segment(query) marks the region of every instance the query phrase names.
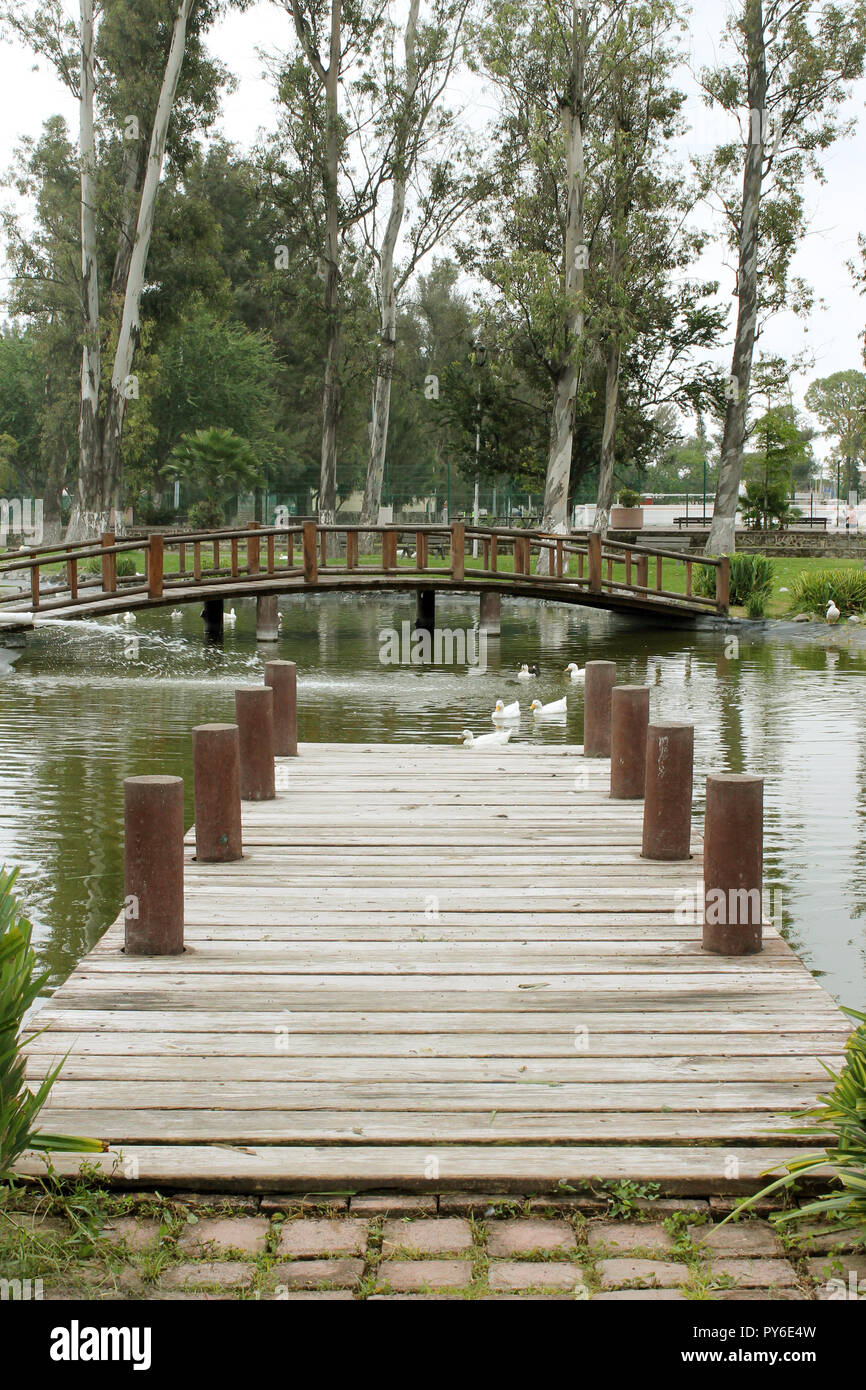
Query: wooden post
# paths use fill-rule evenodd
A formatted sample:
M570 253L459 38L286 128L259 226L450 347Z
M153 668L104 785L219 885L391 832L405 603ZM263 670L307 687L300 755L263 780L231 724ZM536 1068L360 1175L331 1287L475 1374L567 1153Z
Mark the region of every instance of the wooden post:
M152 775L127 778L124 782L125 843L124 848L125 885L125 954L145 956L175 955L183 952L184 903L183 871L184 807L181 777Z
M239 733L236 724L208 724L193 727L194 809L197 860L205 862L231 862L242 858Z
M230 540L231 564L231 577L236 579L239 575L238 537L234 536Z
M641 555L636 558L636 584L638 588L648 589L648 571L649 557L645 555Z
M427 536L425 532L419 531L416 534L416 569L423 570L427 568L428 559Z
M563 578L564 561L563 541L558 539L555 543L555 570L557 578Z
M259 572L260 568L260 540L258 536L252 533L259 531L259 523L254 521L247 524L250 534L247 540L247 566L249 574L255 574Z
M588 554L589 590L594 593L601 593L602 587L602 545L600 533L590 532L588 536Z
M318 580L317 539L318 528L316 522L303 522L303 559L304 581L308 584L316 584Z
M69 588L71 597L75 601L78 596L78 560L74 558L67 561L67 584Z
M452 579L459 581L465 579L465 523L454 523L450 529L451 534L450 549L450 567Z
M647 730L649 715L649 688L640 686L614 686L611 697L611 750L610 795L612 799L635 800L642 799L645 791Z
M584 728L584 756L592 758L609 758L611 754L611 698L616 679L616 664L610 661L590 661L585 667Z
M104 591L110 593L116 592L117 585L116 580L116 555L112 554L103 554L101 558L102 574L102 586ZM101 537L101 544L103 549L115 546L115 532L104 532Z
M346 532L346 567L347 571L352 571L357 567L359 556L359 534L357 530L351 529Z
M382 533L382 568L387 571L397 568L397 541L398 539L396 530L389 529Z
M163 597L164 563L164 540L162 535L156 534L151 534L148 541L147 558L147 573L149 597L157 599Z
M268 575L273 575L275 570L275 538L273 532L269 532L266 542L267 560L267 571Z
M269 686L240 688L235 691L236 720L239 733L241 799L255 801L275 798L274 738L273 692Z
M750 955L762 950L763 797L763 777L738 774L720 774L707 776L704 851L704 907L702 941L703 950L722 955Z
M276 642L279 637L278 598L277 594L258 594L256 601L256 636L258 642Z
M276 756L297 756L297 688L296 663L289 661L276 660L265 663L264 684L273 690L274 749Z
M31 594L31 602L34 609L39 607L40 597L40 569L39 565L32 565L30 572Z
M730 560L729 556L722 556L716 571L716 601L717 611L721 614L727 614L730 601Z
M694 740L693 725L675 723L649 725L647 732L646 779L642 842L642 857L654 860L684 860L690 857Z
M201 543L197 540L193 545L193 553L194 557L193 562L194 570L193 568L194 581L200 582L202 574L201 547Z
M220 544L219 540L215 540L212 542L213 562L213 568L218 571L220 567Z
M491 536L490 561L490 568L493 573L496 573L498 568L498 539L496 535Z

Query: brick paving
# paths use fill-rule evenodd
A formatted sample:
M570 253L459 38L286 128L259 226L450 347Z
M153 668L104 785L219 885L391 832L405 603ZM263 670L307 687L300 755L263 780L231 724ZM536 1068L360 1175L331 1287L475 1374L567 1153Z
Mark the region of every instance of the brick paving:
M632 1202L626 1212L603 1197L507 1197L500 1194L451 1193L438 1198L386 1193L347 1198L234 1197L187 1193L173 1198L134 1196L102 1218L91 1250L59 1274L46 1264L44 1298L155 1300L205 1299L370 1300L500 1299L600 1301L706 1299L787 1300L866 1297L866 1253L850 1250L850 1237L815 1224L795 1239L781 1236L764 1216L721 1223L727 1204L712 1198ZM45 1203L35 1211L11 1211L0 1206L0 1228L24 1230L53 1250L70 1229Z

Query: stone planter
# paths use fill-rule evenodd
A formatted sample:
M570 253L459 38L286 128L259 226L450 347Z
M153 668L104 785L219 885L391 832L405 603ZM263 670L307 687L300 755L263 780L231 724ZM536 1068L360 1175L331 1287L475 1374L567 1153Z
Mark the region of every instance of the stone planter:
M628 530L641 529L643 525L643 507L628 508L619 506L612 506L610 513L610 528Z

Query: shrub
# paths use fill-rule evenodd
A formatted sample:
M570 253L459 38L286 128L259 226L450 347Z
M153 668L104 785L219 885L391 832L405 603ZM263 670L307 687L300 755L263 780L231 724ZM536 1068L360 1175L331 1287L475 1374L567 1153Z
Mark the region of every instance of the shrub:
M819 1096L820 1105L808 1111L793 1112L793 1118L811 1122L790 1132L799 1135L832 1136L832 1142L821 1152L804 1155L786 1162L787 1174L737 1207L741 1211L780 1189L792 1187L799 1179L827 1165L831 1166L837 1187L796 1210L777 1213L772 1217L776 1223L797 1222L814 1216L830 1216L839 1220L839 1230L853 1230L862 1242L866 1239L866 1016L846 1008L845 1013L860 1023L846 1042L846 1060L838 1075L825 1066L834 1086L830 1094Z
M624 508L634 508L640 506L640 494L634 490L629 488L622 488L618 494L618 504Z
M792 604L801 610L824 611L832 598L843 615L862 612L866 605L866 570L846 567L821 571L803 572L797 576L793 582L791 592Z
M121 555L117 557L116 570L118 577L130 577L136 574L136 566L135 561L131 555Z
M730 606L747 606L752 595L762 595L765 605L772 591L775 571L772 560L760 554L735 554L730 557ZM697 593L712 598L716 591L716 567L702 566L696 572L694 584Z
M746 604L746 608L747 614L750 619L761 619L766 616L767 598L765 593L755 589L748 597Z
M36 957L31 945L32 925L22 914L14 889L17 872L0 871L0 1178L8 1173L19 1156L26 1150L77 1152L101 1152L108 1146L99 1140L41 1134L33 1127L64 1062L51 1069L34 1094L25 1084L25 1059L22 1050L41 1030L22 1035L24 1016L48 980L48 973L36 974Z
M224 525L224 515L223 508L215 501L211 499L205 499L191 505L188 512L188 523L192 528L202 530L217 529Z

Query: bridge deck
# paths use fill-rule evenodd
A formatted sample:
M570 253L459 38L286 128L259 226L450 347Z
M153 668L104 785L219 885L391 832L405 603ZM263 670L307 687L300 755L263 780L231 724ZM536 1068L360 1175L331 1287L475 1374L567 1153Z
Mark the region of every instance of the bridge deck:
M513 746L490 753L440 747L321 744L280 763L289 787L274 802L244 805L246 859L232 866L196 865L189 846L186 879L187 952L180 958L125 959L119 919L47 1004L39 1018L51 1027L31 1045L32 1076L70 1050L43 1122L45 1130L105 1136L114 1149L101 1160L117 1181L159 1186L321 1191L369 1189L543 1191L563 1180L654 1180L673 1193L744 1188L803 1141L780 1142L778 1112L813 1103L826 1078L818 1059L837 1064L848 1026L839 1010L772 927L760 957L727 960L701 953L699 926L674 919L678 890L695 890L701 863L661 865L639 859L641 805L607 800L608 762L582 761L579 749ZM80 1159L56 1155L55 1169L73 1172Z

